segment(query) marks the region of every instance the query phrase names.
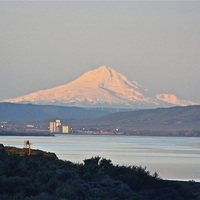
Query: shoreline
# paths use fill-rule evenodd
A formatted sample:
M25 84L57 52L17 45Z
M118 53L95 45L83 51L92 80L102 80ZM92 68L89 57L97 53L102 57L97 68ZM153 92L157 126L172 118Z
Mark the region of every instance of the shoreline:
M45 136L49 137L49 136L51 137L56 136L52 133L44 132L0 132L0 136Z
M181 137L188 137L199 138L200 136L198 135L180 135L176 134L172 135L164 134L132 134L113 134L89 133L47 133L39 133L33 132L35 133L13 132L14 133L6 132L0 132L0 136L37 136L54 137L56 135L87 135L96 136L94 135L101 136L107 136L105 135L112 136L134 136L147 137L145 136L154 137Z

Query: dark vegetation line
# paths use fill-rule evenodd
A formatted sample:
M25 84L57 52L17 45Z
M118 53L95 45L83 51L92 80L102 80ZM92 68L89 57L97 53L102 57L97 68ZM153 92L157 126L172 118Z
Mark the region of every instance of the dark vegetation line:
M157 172L152 175L145 168L134 166L125 166L113 165L112 161L98 156L89 159L85 159L83 164L60 160L53 154L35 150L33 155L28 156L25 149L12 148L12 150L8 147L3 147L3 144L0 148L0 199L3 200L200 200L200 184L193 182L176 182L163 180L159 178Z

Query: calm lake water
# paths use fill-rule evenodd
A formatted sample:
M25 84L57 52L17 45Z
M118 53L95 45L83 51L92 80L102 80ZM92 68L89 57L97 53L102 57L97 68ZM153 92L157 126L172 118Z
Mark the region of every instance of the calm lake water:
M33 149L39 149L50 152L54 152L60 159L69 160L73 162L80 163L86 158L90 158L93 156L100 156L107 159L111 159L114 164L125 165L135 165L145 167L152 173L157 172L161 178L165 179L180 180L194 180L200 182L200 138L182 137L151 137L129 136L95 135L55 135L55 137L39 137L31 136L33 137L21 136L0 136L0 142L6 146L13 146L23 148L25 140L30 140Z

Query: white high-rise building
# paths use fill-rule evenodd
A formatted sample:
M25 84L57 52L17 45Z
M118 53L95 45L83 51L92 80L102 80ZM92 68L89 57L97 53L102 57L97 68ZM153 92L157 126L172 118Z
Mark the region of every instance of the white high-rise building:
M50 132L56 132L56 122L50 122Z
M61 124L60 120L56 120L56 127L61 126Z
M60 120L56 120L55 122L50 122L50 132L61 132L61 124Z
M70 133L70 127L68 126L62 126L62 133Z
M60 121L61 120L57 120L54 122L50 122L50 126L49 129L51 133L62 133L60 132L65 133L70 133L70 129L71 130L69 126L62 125Z

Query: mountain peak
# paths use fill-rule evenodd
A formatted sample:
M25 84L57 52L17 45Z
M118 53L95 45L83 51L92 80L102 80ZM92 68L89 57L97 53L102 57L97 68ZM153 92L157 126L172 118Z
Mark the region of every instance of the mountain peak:
M105 66L102 66L95 70L113 70L109 67L104 65Z
M91 107L115 107L122 108L126 107L131 108L153 108L157 107L161 105L163 106L176 105L183 102L177 101L177 98L175 102L175 96L167 96L167 93L165 96L157 95L155 99L149 98L151 97L146 97L142 94L141 89L142 87L136 82L131 82L124 76L113 69L106 66L102 66L97 69L84 73L82 76L71 82L65 85L60 86L46 90L43 90L23 96L17 98L5 100L4 102L23 103L45 104L64 105L70 106ZM185 105L189 105L193 102L184 101Z
M91 87L92 85L95 87L107 89L116 93L123 93L128 90L133 92L134 94L137 93L137 95L142 96L142 94L139 94L138 91L140 86L139 85L137 82L131 82L124 76L118 72L111 68L106 66L102 66L98 68L98 69L87 72L78 79L74 81L80 81L83 83L87 83L89 82Z
M107 66L102 66L97 69L93 71L95 72L100 73L101 73L105 75L110 75L112 77L113 74L117 73L115 70Z
M109 67L105 66L102 66L98 68L97 69L86 72L85 74L102 74L104 75L109 74L113 74L111 73L115 71Z
M102 79L106 78L104 77L108 78L112 78L114 74L115 75L118 74L116 71L109 67L105 66L103 66L99 67L99 68L85 73L82 77L85 76L87 76L88 79L88 76L90 80L93 79L92 77L96 77L96 78L98 77ZM89 77L90 75L91 77Z

